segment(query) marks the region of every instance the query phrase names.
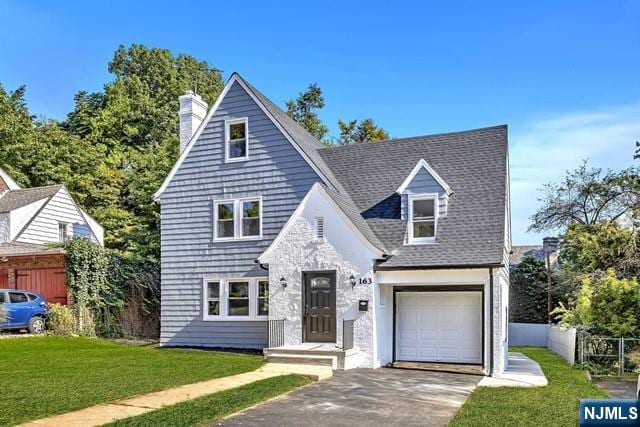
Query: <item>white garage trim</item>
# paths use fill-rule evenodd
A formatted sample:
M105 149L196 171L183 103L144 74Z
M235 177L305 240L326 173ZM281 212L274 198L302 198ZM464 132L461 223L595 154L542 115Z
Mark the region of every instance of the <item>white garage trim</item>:
M484 286L449 286L443 287L421 286L410 286L394 287L393 360L398 361L485 365L485 305ZM461 309L451 316L451 310L458 307ZM451 322L455 327L446 327ZM449 301L454 304L447 306Z

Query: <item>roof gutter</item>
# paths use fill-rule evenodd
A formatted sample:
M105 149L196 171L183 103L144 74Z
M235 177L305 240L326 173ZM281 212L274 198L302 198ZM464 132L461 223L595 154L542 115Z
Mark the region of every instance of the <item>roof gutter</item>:
M494 356L494 314L493 316L494 308L494 286L493 267L489 267L489 317L490 331L489 335L490 339L489 368L488 372L489 376L493 376Z
M374 266L374 271L387 271L410 270L433 270L456 269L482 269L487 268L491 269L496 268L501 268L505 265L501 263L496 263L494 264L457 264L445 265L423 266L391 266L387 267L383 266Z

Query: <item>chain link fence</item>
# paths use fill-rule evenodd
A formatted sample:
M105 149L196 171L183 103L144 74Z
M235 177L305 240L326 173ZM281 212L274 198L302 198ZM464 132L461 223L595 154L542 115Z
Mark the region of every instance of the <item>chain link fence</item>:
M616 374L621 376L627 373L636 373L640 372L640 338L619 338L592 336L585 334L578 335L578 360L580 364L587 366L590 371L596 375L609 375Z

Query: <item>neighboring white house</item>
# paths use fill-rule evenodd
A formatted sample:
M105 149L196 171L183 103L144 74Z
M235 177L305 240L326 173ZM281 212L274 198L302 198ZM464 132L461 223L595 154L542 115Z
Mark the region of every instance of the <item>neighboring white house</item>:
M335 368L378 367L406 362L474 365L487 375L504 371L507 359L510 217L507 127L503 126L347 146L325 147L236 73L207 114L205 101L191 93L181 97L181 156L155 197L161 207L162 259L162 344L168 346L196 346L262 348L271 360L332 364Z
M64 266L64 250L54 246L74 237L87 237L103 246L103 228L81 209L77 205L64 185L56 185L32 188L20 188L17 183L0 167L0 288L8 288L32 290L42 294L50 302L66 302Z

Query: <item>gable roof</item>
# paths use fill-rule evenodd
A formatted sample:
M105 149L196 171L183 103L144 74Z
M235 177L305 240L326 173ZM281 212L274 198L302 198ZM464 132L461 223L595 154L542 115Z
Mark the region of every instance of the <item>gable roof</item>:
M158 190L154 193L153 200L158 201L161 195L167 187L183 162L217 110L227 93L234 83L240 84L262 110L272 121L281 132L327 185L339 188L339 185L333 176L331 171L316 151L325 146L261 93L247 82L237 73L233 73L221 93L192 137Z
M50 186L13 190L8 191L7 193L0 197L0 213L6 213L25 206L43 199L52 198L64 185L54 185Z
M320 153L352 200L360 214L392 257L378 265L376 269L421 268L452 266L497 266L502 264L504 252L507 184L507 126L497 126L472 130L321 149ZM401 218L400 196L396 191L415 168L416 159L425 159L456 192L450 197L446 216L439 219L437 243L428 245L405 245L406 221ZM366 172L352 166L367 163Z
M446 182L438 175L424 159L420 159L414 168L411 172L396 191L399 194L403 193L411 183L417 174L423 169L440 185L447 195L451 195L453 192Z
M316 182L309 190L296 209L282 228L275 239L271 243L267 249L258 257L258 262L265 262L268 258L271 252L278 246L280 241L304 210L308 201L314 194L318 194L325 198L328 202L333 204L336 211L354 230L363 243L367 245L370 249L380 257L384 256L384 251L381 246L374 245L373 241L380 243L359 214L348 207L348 201L340 196L336 191Z

